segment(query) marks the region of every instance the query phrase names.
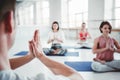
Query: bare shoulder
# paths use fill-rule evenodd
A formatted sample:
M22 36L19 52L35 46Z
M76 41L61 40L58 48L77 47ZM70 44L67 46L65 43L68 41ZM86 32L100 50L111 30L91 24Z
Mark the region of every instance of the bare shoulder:
M98 43L99 39L99 37L98 37L93 40L95 41L93 42Z
M117 43L119 42L115 39L113 38L111 39L115 42L113 43Z

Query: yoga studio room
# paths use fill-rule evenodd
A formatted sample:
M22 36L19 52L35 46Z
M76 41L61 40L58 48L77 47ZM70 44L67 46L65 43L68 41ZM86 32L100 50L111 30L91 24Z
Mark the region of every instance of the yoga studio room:
M27 78L22 77L21 79L13 79L14 80L119 80L120 78L120 0L16 0L15 4L16 3L14 12L8 11L9 12L2 17L6 19L4 19L2 23L0 16L0 42L0 53L2 52L7 43L10 48L8 52L8 56L10 61L8 61L11 67L11 69L15 74L20 75L27 77ZM7 33L7 41L3 38L3 26L6 26L4 29L7 29L4 35L4 37ZM14 33L14 43L11 48L10 44L12 43L11 37ZM0 0L0 7L2 3L9 0ZM1 64L5 64L2 61L6 62L0 56ZM0 15L1 17L1 11L4 10L6 11L7 9L0 8ZM11 16L14 14L13 21ZM0 74L2 69L0 65ZM0 78L0 80L4 80L6 79ZM11 26L16 26L13 29ZM12 3L11 1L6 4ZM6 51L9 48L5 48ZM8 78L8 80L13 80ZM6 74L6 76L10 73ZM11 27L7 28L9 26Z

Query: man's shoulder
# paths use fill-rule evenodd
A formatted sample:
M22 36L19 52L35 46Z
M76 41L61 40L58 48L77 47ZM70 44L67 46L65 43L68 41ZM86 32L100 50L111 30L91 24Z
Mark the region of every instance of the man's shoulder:
M55 80L68 80L70 79L61 75L57 75L56 77L56 75L48 76L46 74L42 73L40 73L36 75L33 77L27 77L23 75L21 75L17 73L12 70L3 70L5 71L0 71L0 80L50 80L48 79Z
M30 80L30 79L26 77L16 73L12 70L2 70L4 71L0 71L0 80Z

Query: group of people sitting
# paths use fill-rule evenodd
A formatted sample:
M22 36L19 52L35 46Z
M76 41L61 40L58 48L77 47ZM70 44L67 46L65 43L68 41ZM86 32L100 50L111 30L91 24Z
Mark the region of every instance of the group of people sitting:
M111 32L112 28L111 24L107 21L103 21L100 25L99 29L102 34L100 35L102 36L100 36L94 40L94 43L92 49L93 53L97 55L95 56L97 57L93 58L93 62L91 66L91 69L92 67L93 71L100 72L112 71L116 71L117 69L117 72L120 68L120 60L114 60L114 53L116 52L120 53L120 44L113 38L109 36L111 35L109 35ZM52 43L52 44L51 48L49 52L52 54L64 54L66 51L66 49L62 49L61 43L63 43L65 39L64 36L63 32L59 30L59 25L57 21L56 21L54 22L53 22L52 26L52 30L49 35L48 43ZM82 23L81 28L79 34L79 40L80 42L84 42L88 39L92 37L91 36L89 32L88 32L86 28L86 24L84 23Z
M84 80L80 74L78 72L63 64L53 60L46 56L43 51L41 47L40 42L39 30L37 30L35 31L33 39L30 41L29 42L29 50L28 54L22 57L15 58L9 59L8 54L8 52L11 48L14 42L15 34L16 30L15 21L15 8L16 0L0 0L0 80ZM111 24L107 21L103 21L100 26L99 29L102 34L97 38L94 40L94 44L92 49L94 54L96 54L96 57L93 59L94 61L91 66L94 71L98 72L115 71L120 69L120 60L115 60L114 57L114 53L116 52L120 53L120 44L113 38L108 35L111 33L112 28ZM37 58L54 73L54 77L52 78L50 78L44 74L40 74L38 75L42 77L30 78L23 75L24 76L22 76L17 73L16 73L11 69L15 69L29 62L35 58ZM52 43L51 50L49 51L53 54L55 54L60 53L65 51L62 47L60 43L61 43L65 42L62 40L65 39L61 36L63 36L62 32L59 31L59 26L58 22L53 22L52 29L52 30L49 37L48 43ZM86 40L85 36L90 34L87 31L87 29L84 33L84 25L80 32L81 40ZM85 23L82 24L85 25Z
M62 47L62 43L65 43L65 37L63 31L60 29L59 24L57 21L54 21L52 24L52 28L51 26L52 31L49 32L48 37L48 42L46 43L50 44L49 43L53 44L51 45L51 49L44 49L44 52L48 55L64 55L67 51L67 49L63 49ZM80 28L80 30L78 34L78 39L79 37L78 42L79 43L83 43L87 41L87 39L90 39L91 37L90 33L88 32L86 27L86 23L83 22Z

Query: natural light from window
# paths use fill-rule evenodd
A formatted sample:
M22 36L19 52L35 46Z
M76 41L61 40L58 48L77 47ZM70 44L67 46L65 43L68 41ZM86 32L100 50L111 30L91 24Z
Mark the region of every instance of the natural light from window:
M115 0L115 28L120 28L120 0Z
M88 16L88 0L62 0L62 27L68 27L66 28L73 27L80 27L80 26L82 22L86 22L87 24Z

